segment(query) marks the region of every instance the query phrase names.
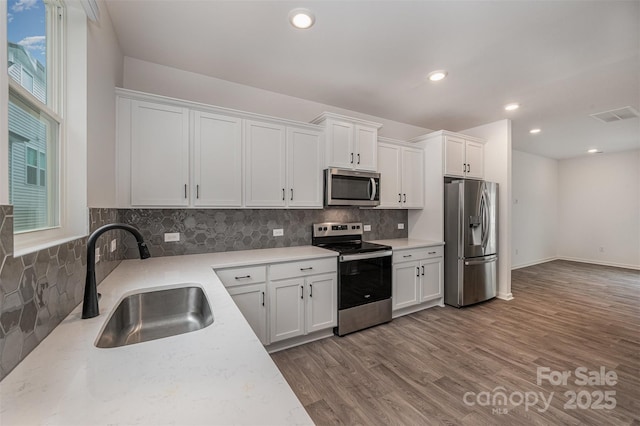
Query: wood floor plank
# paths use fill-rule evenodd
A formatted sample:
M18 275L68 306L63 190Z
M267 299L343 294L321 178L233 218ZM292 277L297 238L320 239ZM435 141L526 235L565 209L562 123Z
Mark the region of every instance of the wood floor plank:
M554 261L512 271L513 301L495 300L462 309L448 307L430 309L396 319L389 323L343 337L332 337L271 355L316 424L381 425L516 425L583 424L640 425L640 271L563 261ZM589 392L616 391L616 407L611 410L567 407L567 392L583 393L583 403ZM575 370L580 366L596 371L602 367L618 374L618 383L612 386L588 386L575 384ZM572 372L566 384L537 383L538 367ZM550 405L546 406L540 401L530 408L518 403L517 393L550 397ZM481 404L481 395L495 397L500 391L517 398L504 404Z

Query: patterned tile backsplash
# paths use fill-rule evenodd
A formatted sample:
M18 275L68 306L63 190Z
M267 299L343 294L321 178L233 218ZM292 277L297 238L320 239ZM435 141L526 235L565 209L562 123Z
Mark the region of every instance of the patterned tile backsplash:
M18 257L13 257L13 211L11 206L0 206L0 381L24 358L82 301L86 271L86 237L60 245ZM121 231L110 231L102 236L98 242L102 252L101 260L96 266L96 277L98 284L123 260L125 249ZM118 221L118 209L90 209L90 227L92 231L105 224ZM108 249L108 245L113 237L120 248L112 253Z
M321 222L360 222L371 225L372 232L365 232L364 239L407 238L407 210L382 210L347 208L328 208L323 210L238 209L234 210L176 209L90 209L90 231L108 223L121 222L133 225L141 231L153 257L264 248L306 245L311 244L311 224ZM13 257L13 211L11 206L0 206L0 381L42 341L82 300L86 270L86 237L20 257ZM125 258L135 258L139 256L135 239L127 233L117 230L105 233L100 239L101 258L96 267L96 277L98 284ZM180 242L164 242L164 233L180 233ZM273 237L273 229L284 229L283 237ZM111 239L116 239L117 251L109 251ZM397 223L405 223L405 229L397 230Z
M315 209L293 210L263 209L232 209L228 210L184 209L140 209L120 210L120 220L140 229L153 257L253 249L307 245L311 244L311 224L322 222L360 222L371 225L371 232L365 232L364 239L407 238L407 210L383 210L348 208L327 208L323 210ZM127 258L138 258L138 253L135 241L131 236L127 236L124 244L128 247ZM180 233L180 242L164 242L164 233ZM284 235L280 237L273 237L273 229L283 229ZM397 229L398 222L406 225L404 230Z

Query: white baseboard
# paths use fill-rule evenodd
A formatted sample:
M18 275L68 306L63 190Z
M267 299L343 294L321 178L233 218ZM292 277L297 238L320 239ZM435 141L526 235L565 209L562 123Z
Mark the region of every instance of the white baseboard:
M518 265L512 266L510 270L514 270L527 267L552 261L560 259L557 257L548 257L550 258L546 258L533 261Z
M514 298L511 292L507 293L498 293L496 297L499 299L507 301L513 300Z
M598 265L615 267L636 270L640 270L640 265L620 264L622 263L609 262L597 260L586 259L567 257L563 256L559 256L556 260L561 260L585 263Z

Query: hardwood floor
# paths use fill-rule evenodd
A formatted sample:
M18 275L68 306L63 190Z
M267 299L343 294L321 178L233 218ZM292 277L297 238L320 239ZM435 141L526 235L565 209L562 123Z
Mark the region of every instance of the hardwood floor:
M494 424L516 425L579 424L599 425L640 423L640 271L561 261L555 261L512 271L513 301L494 300L463 309L437 307L396 319L390 323L342 337L333 337L273 354L274 360L316 424L378 425L411 425L422 424L471 425ZM618 375L616 384L580 384L580 367L600 372L601 367ZM537 383L538 367L547 367L549 372L571 372L565 384ZM499 405L501 391L508 399L505 405ZM522 398L531 402L527 408ZM551 401L547 407L542 399Z

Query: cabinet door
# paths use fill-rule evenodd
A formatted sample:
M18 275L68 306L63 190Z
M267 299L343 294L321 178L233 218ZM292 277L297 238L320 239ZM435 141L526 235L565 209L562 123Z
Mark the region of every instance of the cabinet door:
M305 334L304 333L304 309L305 305L304 296L304 277L284 280L269 282L270 318L270 339L271 343Z
M249 207L284 207L286 186L285 175L285 127L273 124L246 120L245 125L245 174L246 178L245 185L245 205Z
M251 285L226 288L237 306L261 342L265 345L269 344L267 337L266 294L266 283Z
M380 208L400 208L402 204L401 173L400 169L401 157L401 148L397 146L380 143L378 146L378 161L379 171L382 177L380 181Z
M323 207L322 190L323 181L322 176L322 152L321 133L311 130L287 128L287 190L286 199L288 207Z
M419 303L419 291L420 273L419 262L415 261L398 264L393 266L393 298L392 302L393 310L404 308Z
M136 206L188 206L189 163L189 114L188 109L140 101L132 101L131 108L131 205Z
M424 208L424 155L422 150L407 148L403 148L402 153L402 206L405 208Z
M327 120L326 125L327 161L328 167L335 167L349 169L354 168L355 163L355 159L353 135L353 125L349 123L331 120Z
M482 179L484 175L483 164L483 160L484 146L483 144L471 141L466 141L465 161L467 165L467 169L466 176L470 178L475 178Z
M446 136L445 141L444 158L445 166L444 175L464 177L465 173L465 141L464 139L451 136Z
M443 293L443 258L441 257L421 261L421 283L420 302L424 302L442 297Z
M242 207L242 142L241 119L195 111L194 116L194 154L193 158L194 172L194 187L192 191L193 206L209 206Z
M355 168L359 170L376 171L378 166L377 152L377 129L359 125L355 125L355 145L354 156Z
M333 327L337 325L337 278L336 274L327 274L310 277L306 279L307 288L306 319L306 330L308 333Z

